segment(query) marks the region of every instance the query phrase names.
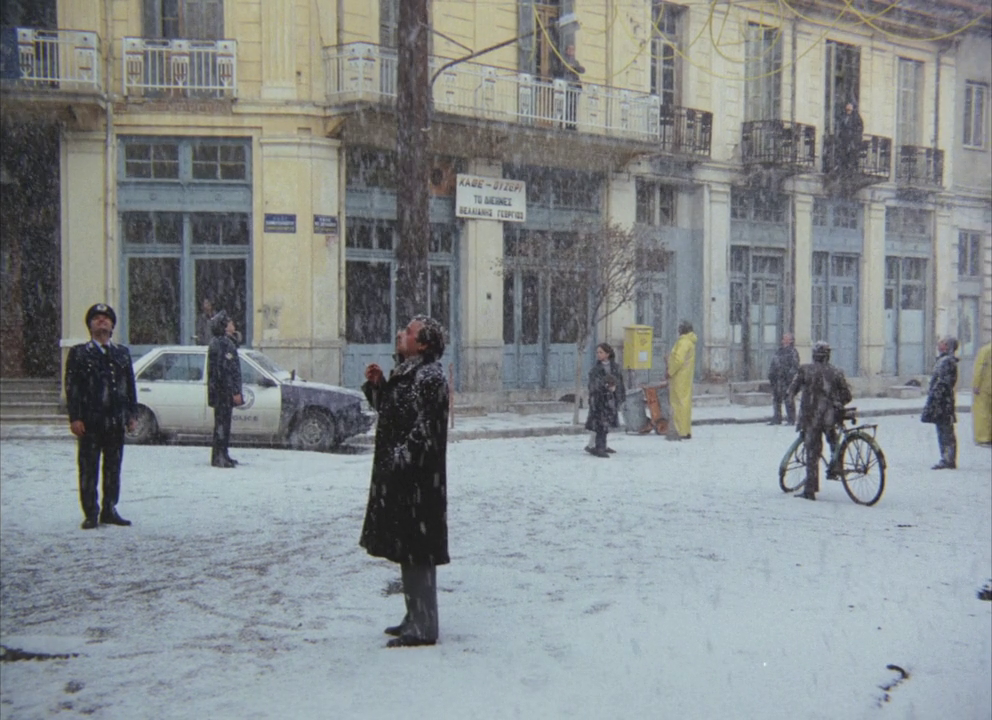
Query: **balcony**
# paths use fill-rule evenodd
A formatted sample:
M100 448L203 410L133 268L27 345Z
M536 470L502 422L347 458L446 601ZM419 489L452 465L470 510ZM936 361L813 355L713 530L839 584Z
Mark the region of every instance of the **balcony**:
M640 152L668 154L689 160L700 160L709 158L712 132L712 113L681 107L662 106L658 96L583 82L580 87L561 80L548 80L510 69L463 61L437 72L452 59L432 55L429 61L431 77L437 75L432 87L433 112L502 124L571 131L613 139L625 139L641 145ZM324 48L328 103L339 110L365 105L393 106L396 100L397 58L395 50L365 42Z
M860 151L849 156L842 152L836 135L824 135L823 140L822 168L825 176L824 187L828 192L849 195L864 187L889 181L891 177L892 153L892 142L890 138L871 135L864 135L861 140Z
M813 170L815 155L815 126L779 120L745 121L742 126L741 158L743 164L753 171L758 167L786 174L794 174Z
M0 27L0 80L5 96L37 102L64 102L71 97L74 102L89 96L95 102L102 91L100 72L100 52L98 35L94 32L70 30L47 30L27 28Z
M123 41L123 94L129 97L227 99L236 97L237 43L233 40L216 40L156 39L125 37Z
M944 150L908 145L900 145L898 149L898 153L896 161L896 183L903 188L910 190L921 191L938 190L943 186L943 174Z

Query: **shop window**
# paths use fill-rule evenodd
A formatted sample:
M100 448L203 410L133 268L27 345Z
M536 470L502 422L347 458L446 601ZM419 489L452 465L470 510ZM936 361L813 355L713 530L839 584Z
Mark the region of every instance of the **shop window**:
M348 342L360 344L388 344L394 342L391 332L391 284L392 268L390 263L347 260L346 265L346 338Z
M249 244L250 238L248 213L190 213L193 245L222 245L226 246L237 245L245 246Z
M349 148L346 152L346 185L351 188L374 188L388 190L396 190L397 184L396 152L364 148Z
M587 284L579 274L568 276L556 276L551 285L551 343L575 343L578 339L580 327L585 325L587 318Z
M128 342L133 345L167 345L180 343L180 258L140 257L129 257L128 262L128 317L129 327Z

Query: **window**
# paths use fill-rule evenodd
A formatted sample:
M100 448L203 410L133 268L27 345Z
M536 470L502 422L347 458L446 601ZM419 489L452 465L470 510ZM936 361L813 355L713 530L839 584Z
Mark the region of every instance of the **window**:
M860 48L828 40L826 47L825 121L824 126L826 135L833 135L835 131L835 122L848 102L858 105L860 88Z
M192 146L192 177L197 180L243 180L247 178L247 154L245 145L205 143L198 143Z
M828 205L826 201L820 198L814 198L812 213L812 224L816 227L826 227L828 224Z
M587 298L588 286L579 273L573 275L554 276L551 283L550 326L552 343L572 343L577 342L580 327L585 325L587 318Z
M961 231L959 235L958 252L958 275L964 277L980 277L982 262L982 234L974 232Z
M217 40L223 38L223 0L142 0L144 30L145 36L172 39Z
M922 144L922 99L923 63L900 57L898 69L897 100L897 146L918 146Z
M346 264L346 338L348 342L363 344L390 344L395 340L391 335L391 264L386 262L366 262L348 260Z
M530 205L561 209L569 209L595 212L600 206L600 188L604 179L601 174L554 168L524 166L504 165L503 178L525 181L526 185L527 201Z
M245 213L191 213L190 217L192 237L192 243L199 245L239 245L246 246L250 243L249 220L249 215Z
M754 23L749 23L746 29L745 46L745 119L751 121L781 119L781 80L782 54L781 29L768 27Z
M347 187L361 188L396 189L397 185L396 152L363 148L349 148L346 152L346 183Z
M988 95L988 85L974 82L966 82L965 89L965 97L963 119L963 132L962 136L964 146L974 148L984 148L986 144L986 107Z
M671 106L679 104L680 88L680 61L678 51L680 44L679 30L683 9L670 3L653 0L652 5L651 74L651 93L660 97L662 106Z
M239 361L242 383L244 385L260 385L261 381L264 376L252 365L247 362L244 358L239 357Z
M890 207L886 209L886 232L895 235L929 237L932 224L930 211L916 208Z
M637 178L636 183L636 222L652 226L671 226L675 224L675 193L673 187Z
M958 319L959 323L957 337L959 344L959 350L962 357L975 357L979 336L980 308L980 297L961 296L958 300Z
M785 223L789 207L789 198L786 194L761 191L755 192L740 188L733 188L731 195L731 218L735 220L746 220L755 222L776 223Z
M143 370L138 379L147 381L192 382L202 383L204 378L205 355L201 353L165 353L157 358Z
M183 217L182 213L164 212L132 212L121 213L122 225L122 235L124 243L144 245L178 245L182 244L183 222Z
M179 178L179 145L175 143L153 143L136 141L126 142L124 147L125 165L125 177L135 179L151 179L162 180Z
M360 219L356 219L348 224L345 241L347 248L385 250L393 250L394 244L395 222L386 220L379 221Z

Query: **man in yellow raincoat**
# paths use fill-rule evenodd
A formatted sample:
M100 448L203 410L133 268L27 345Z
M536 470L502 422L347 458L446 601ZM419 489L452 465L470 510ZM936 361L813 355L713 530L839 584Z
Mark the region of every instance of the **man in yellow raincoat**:
M679 325L679 336L668 359L666 377L669 383L669 394L675 432L679 440L691 438L692 389L695 369L695 349L697 337L690 322L682 320Z
M992 444L992 343L987 343L977 353L974 366L972 413L974 440L976 444L985 445Z

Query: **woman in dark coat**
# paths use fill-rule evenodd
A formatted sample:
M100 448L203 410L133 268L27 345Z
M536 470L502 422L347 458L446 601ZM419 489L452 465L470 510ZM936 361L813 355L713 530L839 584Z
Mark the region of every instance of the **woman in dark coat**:
M393 647L435 644L438 634L436 583L436 566L449 563L446 511L446 448L448 417L448 385L440 359L444 350L444 332L440 324L429 318L419 316L410 322L397 344L397 352L403 358L386 380L377 364L367 366L364 393L379 414L377 427L370 492L360 543L372 556L385 558L401 565L407 612L402 624L386 629L387 634L398 636L388 644Z
M941 458L931 469L956 469L956 456L957 446L954 425L956 421L955 392L958 359L954 355L957 348L957 340L953 338L945 338L938 341L937 349L939 354L931 378L927 400L921 418L922 422L935 424Z
M589 409L585 427L594 434L594 444L585 446L586 451L595 456L605 458L614 451L607 446L607 435L610 429L618 426L618 411L625 399L625 390L621 370L616 362L615 353L612 347L606 343L600 343L596 350L596 361L589 373Z

